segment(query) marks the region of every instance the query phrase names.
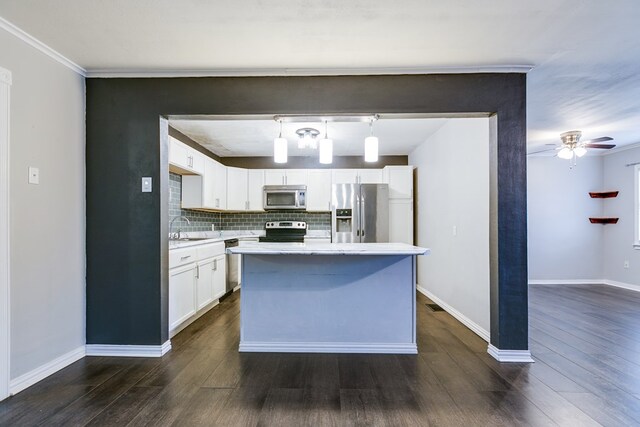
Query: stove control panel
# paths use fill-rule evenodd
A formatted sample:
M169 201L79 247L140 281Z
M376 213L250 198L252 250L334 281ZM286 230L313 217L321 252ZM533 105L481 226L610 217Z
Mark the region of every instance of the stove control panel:
M303 221L270 221L265 224L265 229L300 229L305 230L307 227L307 223Z

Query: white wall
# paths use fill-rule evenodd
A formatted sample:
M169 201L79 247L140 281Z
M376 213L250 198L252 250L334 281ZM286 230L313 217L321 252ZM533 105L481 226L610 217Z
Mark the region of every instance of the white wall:
M432 248L432 254L418 258L418 285L478 326L488 338L490 328L489 299L489 119L483 118L468 119L451 119L441 128L409 155L409 164L416 166L416 245ZM457 236L453 235L453 226L457 227Z
M602 252L603 238L603 227L612 227L589 223L588 218L602 216L603 203L601 199L591 199L588 192L603 190L603 170L601 157L585 157L578 159L577 166L570 168L568 160L563 160L556 157L541 157L529 156L528 161L528 262L529 280L597 280L603 278Z
M625 167L629 163L640 162L640 147L611 154L603 157L604 165L604 189L617 190L621 191L616 199L607 199L604 203L604 211L606 216L619 217L619 222L615 225L606 225L604 231L604 244L603 248L604 266L604 277L608 280L634 285L640 289L640 250L633 249L634 237L634 194L635 190L633 181L634 167ZM629 269L624 269L624 261L629 261Z
M84 345L85 341L85 218L84 149L85 143L84 106L84 78L0 28L0 66L12 72L10 138L10 173L11 329L10 376L14 379ZM28 185L27 172L29 166L40 167L40 185Z

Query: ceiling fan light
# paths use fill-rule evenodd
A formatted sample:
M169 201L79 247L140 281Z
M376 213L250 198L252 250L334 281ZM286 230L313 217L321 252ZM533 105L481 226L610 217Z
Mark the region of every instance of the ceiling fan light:
M331 164L333 155L333 141L330 139L324 138L319 141L319 162L322 164Z
M365 139L365 145L364 149L365 153L365 162L378 162L378 138L374 136L370 136Z
M287 148L287 139L280 137L274 139L274 163L287 163L288 157Z
M576 148L575 149L574 151L577 157L581 157L585 155L587 153L587 149L584 147L581 146Z
M573 158L573 150L569 149L571 148L563 147L558 153L558 157L564 159L569 160Z

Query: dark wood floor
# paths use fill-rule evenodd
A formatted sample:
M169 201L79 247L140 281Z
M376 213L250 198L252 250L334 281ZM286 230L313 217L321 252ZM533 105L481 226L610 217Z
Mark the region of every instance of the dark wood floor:
M427 299L419 295L418 316L419 356L359 355L239 354L239 295L232 296L172 340L173 350L161 359L87 357L0 404L0 425L94 426L235 425L319 426L324 425L492 426L539 425L586 426L600 424L610 426L640 425L640 294L603 286L532 286L530 295L531 345L536 364L500 364L487 355L485 343L445 312L434 312L425 306Z

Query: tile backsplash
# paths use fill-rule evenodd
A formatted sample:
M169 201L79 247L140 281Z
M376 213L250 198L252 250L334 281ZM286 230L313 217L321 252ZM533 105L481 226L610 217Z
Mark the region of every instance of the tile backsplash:
M247 212L231 213L205 212L193 210L182 209L180 205L181 197L181 175L170 173L169 180L169 214L170 220L178 216L186 216L192 224L188 225L182 220L176 220L174 224L174 231L179 228L183 231L211 231L211 224L215 225L216 230L263 230L265 222L272 220L282 220L307 221L309 230L320 230L331 231L331 214L327 212L299 212L283 210L264 212Z

